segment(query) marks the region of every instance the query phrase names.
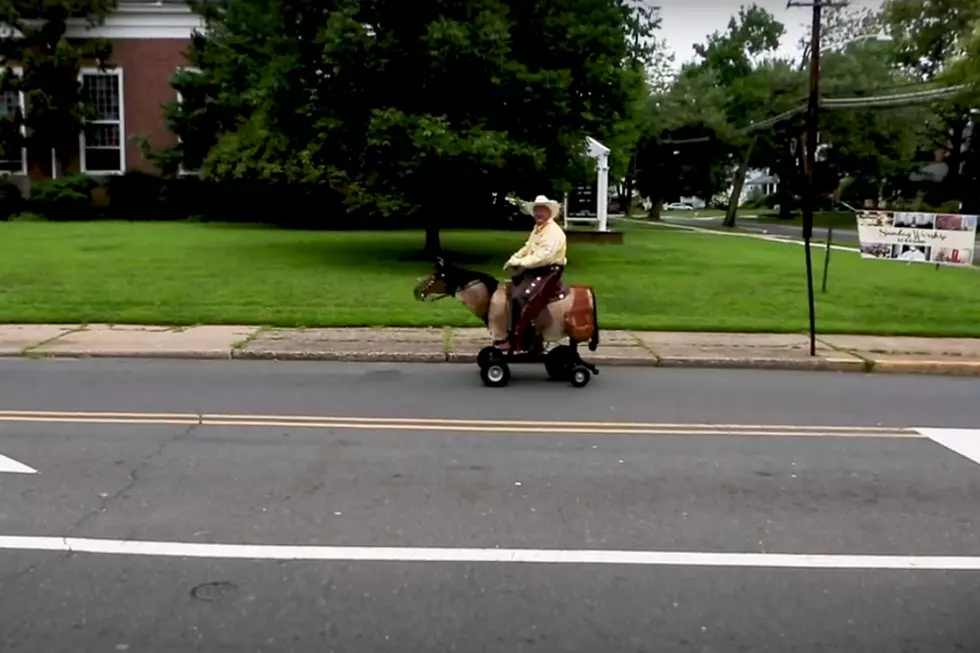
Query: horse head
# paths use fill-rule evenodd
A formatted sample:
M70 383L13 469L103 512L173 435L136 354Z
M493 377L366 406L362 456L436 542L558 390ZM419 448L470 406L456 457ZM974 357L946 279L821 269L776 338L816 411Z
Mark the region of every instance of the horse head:
M479 284L483 284L490 295L498 288L498 281L490 275L479 272L458 267L441 256L437 256L434 261L434 267L433 272L420 279L413 291L417 300L424 300L430 298L438 299L456 295L461 290Z
M447 285L447 276L450 266L442 256L437 256L434 261L434 267L433 272L421 278L418 282L413 291L415 298L420 301L423 301L430 298L439 298L451 294Z

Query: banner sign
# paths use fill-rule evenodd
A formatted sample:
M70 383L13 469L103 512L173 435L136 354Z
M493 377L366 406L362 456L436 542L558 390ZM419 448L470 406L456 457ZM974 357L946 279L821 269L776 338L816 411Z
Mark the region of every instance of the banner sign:
M576 187L568 194L568 217L596 218L597 203L596 200L596 189L597 183Z
M881 259L959 266L970 266L973 262L978 215L966 215L866 210L858 212L858 232L862 258Z

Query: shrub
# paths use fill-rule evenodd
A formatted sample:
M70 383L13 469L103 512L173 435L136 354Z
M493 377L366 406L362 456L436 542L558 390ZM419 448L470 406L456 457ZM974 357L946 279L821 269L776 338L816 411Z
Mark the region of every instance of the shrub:
M28 205L30 210L43 216L52 221L81 221L94 219L99 216L94 206L92 193L100 186L94 178L83 174L73 174L52 180L41 180L32 185L30 199Z
M159 220L176 219L181 216L169 215L161 203L161 198L165 181L158 176L140 172L128 172L123 175L112 177L105 186L108 199L108 216L114 219L138 220Z
M938 213L948 213L955 214L960 212L961 208L961 202L958 200L949 200L936 207L935 212Z
M9 220L15 215L21 212L25 206L25 201L19 186L6 179L0 180L0 221Z
M9 219L10 222L45 222L48 220L44 216L29 212L23 212L12 216Z

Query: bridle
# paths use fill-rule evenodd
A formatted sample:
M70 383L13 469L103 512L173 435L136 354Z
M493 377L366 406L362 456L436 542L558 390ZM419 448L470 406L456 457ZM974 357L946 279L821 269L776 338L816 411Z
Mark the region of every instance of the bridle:
M455 284L449 284L444 272L438 272L433 274L423 287L419 289L418 294L423 297L423 301L433 296L432 302L454 296L461 291L466 290L482 282L480 279L474 279L461 286L455 286ZM444 284L444 292L427 294L437 280L442 280ZM454 290L450 292L448 286L453 285Z

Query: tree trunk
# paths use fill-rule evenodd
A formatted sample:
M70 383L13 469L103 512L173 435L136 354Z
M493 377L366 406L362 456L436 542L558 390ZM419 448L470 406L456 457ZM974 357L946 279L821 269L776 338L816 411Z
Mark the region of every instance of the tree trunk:
M442 254L443 250L441 245L440 230L438 222L434 219L430 218L427 222L425 230L425 251L426 255L433 258Z
M944 158L948 171L941 183L944 200L959 199L962 190L961 177L961 165L963 158L964 131L967 123L966 119L961 118L951 121L950 130L947 135L950 145Z
M625 178L624 188L625 190L625 200L623 204L623 209L626 217L628 218L632 216L634 187L635 185L634 179L636 172L636 161L637 157L635 153L631 158L628 172Z
M650 199L651 203L651 207L648 214L648 219L656 221L660 221L663 207L663 199L651 197Z
M735 227L738 202L740 196L744 185L746 175L752 152L756 144L758 137L756 136L750 142L746 150L741 163L734 180L732 192L723 225L730 228Z

